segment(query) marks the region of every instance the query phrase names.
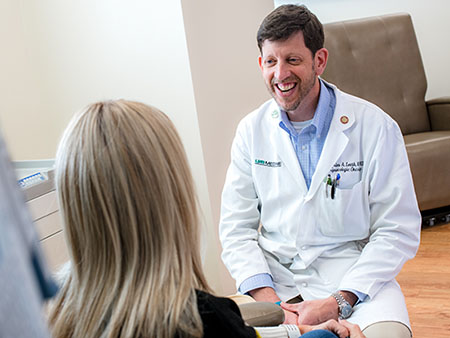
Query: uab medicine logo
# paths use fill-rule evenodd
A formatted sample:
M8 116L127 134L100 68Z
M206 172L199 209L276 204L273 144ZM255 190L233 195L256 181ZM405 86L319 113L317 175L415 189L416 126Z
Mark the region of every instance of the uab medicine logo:
M276 162L263 160L259 159L255 159L254 163L255 165L259 165L269 167L281 167L281 162Z

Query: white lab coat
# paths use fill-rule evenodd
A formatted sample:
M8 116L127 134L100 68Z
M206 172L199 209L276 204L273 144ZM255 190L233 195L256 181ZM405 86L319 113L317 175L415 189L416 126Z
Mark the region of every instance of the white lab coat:
M366 294L371 298L356 307L351 319L363 328L372 323L387 320L399 321L409 325L408 316L402 293L395 279L404 263L415 255L419 244L421 217L418 208L402 134L395 121L373 104L342 92L331 85L336 95L336 108L320 159L308 190L289 136L279 125L281 120L279 108L274 100L270 100L240 121L232 147L231 159L222 196L220 235L223 248L222 257L238 286L247 278L260 273L268 273L273 277L276 292L283 301L300 294L305 300L325 298L338 289L353 289ZM328 174L334 179L338 172L341 176L334 200L324 181Z

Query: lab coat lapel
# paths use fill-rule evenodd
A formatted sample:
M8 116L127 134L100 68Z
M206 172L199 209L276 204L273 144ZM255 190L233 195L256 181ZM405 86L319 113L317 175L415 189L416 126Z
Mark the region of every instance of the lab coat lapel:
M276 116L272 114L275 131L273 134L274 136L274 142L277 146L277 151L281 161L286 167L292 176L293 180L299 187L302 191L306 192L307 188L305 180L293 146L290 137L288 133L279 126L281 119L278 114L280 114L278 105L274 101L271 107L271 111L277 112Z
M342 110L338 102L325 143L314 174L312 180L310 188L307 195L306 200L311 199L319 188L323 186L325 177L327 176L333 166L339 158L345 149L348 143L348 138L344 131L350 127L354 122L354 115L352 111L348 111Z

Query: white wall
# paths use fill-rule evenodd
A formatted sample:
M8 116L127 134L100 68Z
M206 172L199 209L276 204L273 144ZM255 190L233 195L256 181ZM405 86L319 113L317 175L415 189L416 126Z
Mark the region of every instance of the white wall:
M218 230L221 195L227 167L230 161L230 151L237 124L246 114L255 109L270 97L265 87L257 61L259 53L256 43L256 33L261 21L273 8L273 0L232 0L222 1L200 0L182 0L184 17L195 96L212 210L214 227ZM223 287L223 294L235 293L235 285L221 261L216 261ZM222 251L216 234L216 246Z
M112 98L123 98L137 100L157 106L172 118L183 140L197 186L205 220L206 227L204 243L208 243L205 252L207 276L213 287L220 291L221 287L216 262L220 259L216 243L215 225L211 220L211 213L201 144L180 0L149 1L145 0L20 0L1 0L0 5L0 39L3 51L0 55L0 96L0 116L1 126L14 159L37 159L54 157L59 137L73 113L93 101Z
M156 105L175 117L175 122L184 136L199 141L198 135L194 132L196 115L183 24L180 0L157 1L134 0L130 1L86 0L79 1L37 0L18 1L14 0L2 0L1 4L8 9L0 11L3 51L9 50L0 55L0 65L7 74L0 79L3 99L7 100L8 106L2 109L0 117L7 132L14 131L16 137L9 142L14 158L33 159L53 156L59 136L70 117L75 111L95 100L121 97L141 100ZM42 118L46 121L40 136L31 140L27 133L40 128L33 123ZM47 139L53 145L44 152L39 150L42 139ZM20 145L21 140L26 141L26 145ZM193 129L191 122L194 117Z
M450 65L449 61L450 51L450 22L449 18L450 10L450 2L446 0L433 0L429 1L417 0L380 0L376 1L368 0L306 0L300 1L274 0L275 5L290 3L303 3L324 23L350 19L402 12L408 12L412 17L425 69L428 84L427 99L445 96L450 96Z
M24 15L21 1L13 0L1 0L0 5L0 41L2 48L0 55L0 126L5 139L14 159L25 159L46 158L52 157L59 132L50 127L55 122L53 117L47 113L42 95L42 80L37 78L37 70L32 52L29 48L29 39L26 32L27 26L24 21Z

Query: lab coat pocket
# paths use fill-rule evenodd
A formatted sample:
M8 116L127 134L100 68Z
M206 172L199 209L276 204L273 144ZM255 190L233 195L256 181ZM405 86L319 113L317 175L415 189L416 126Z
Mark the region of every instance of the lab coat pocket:
M316 222L322 234L326 236L339 236L354 237L367 236L369 227L369 214L368 197L364 187L363 182L359 182L349 189L341 189L337 188L333 200L331 197L330 187L328 187L328 193L324 188L320 190L316 196L317 200L315 212Z

